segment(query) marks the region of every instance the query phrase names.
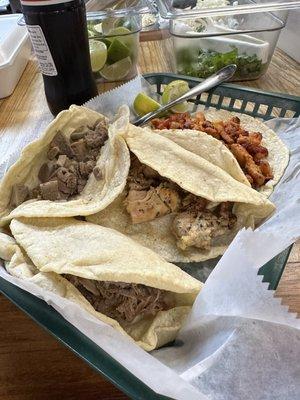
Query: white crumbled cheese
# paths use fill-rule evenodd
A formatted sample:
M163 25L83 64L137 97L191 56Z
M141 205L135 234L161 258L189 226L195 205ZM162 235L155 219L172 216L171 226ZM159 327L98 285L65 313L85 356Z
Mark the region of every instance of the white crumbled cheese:
M220 25L224 25L229 28L233 29L237 29L238 23L235 17L228 17L214 17L210 19L202 18L195 18L184 20L184 24L190 27L194 32L208 31L210 22L211 21ZM225 7L230 5L230 0L197 0L197 3L194 9L216 8L221 7ZM237 0L232 3L232 7L238 5L238 0Z
M144 14L142 17L142 27L144 28L151 25L156 23L156 16L153 14Z
M227 0L197 0L197 4L195 8L197 9L210 8L219 7L223 7L229 5L229 1Z

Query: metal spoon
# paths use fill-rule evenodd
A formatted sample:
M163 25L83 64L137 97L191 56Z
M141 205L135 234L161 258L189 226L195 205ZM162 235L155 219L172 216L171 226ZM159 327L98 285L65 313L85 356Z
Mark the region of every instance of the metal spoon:
M183 95L176 99L161 107L157 110L149 113L139 118L132 122L135 126L140 126L145 124L157 116L161 113L168 110L176 105L196 96L212 88L229 79L233 76L235 72L237 67L234 63L221 69L191 89Z

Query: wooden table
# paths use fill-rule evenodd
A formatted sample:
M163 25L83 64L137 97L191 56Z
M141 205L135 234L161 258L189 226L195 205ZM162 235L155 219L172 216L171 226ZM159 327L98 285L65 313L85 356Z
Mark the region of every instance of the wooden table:
M31 319L21 312L1 295L0 300L0 400L49 400L66 399L87 400L100 399L104 400L123 399L128 398L118 390L34 323ZM14 93L8 98L0 101L0 134L5 132L13 135L15 131L22 130L22 125L31 118L36 118L49 113L44 96L42 80L34 60L31 59ZM299 65L280 51L277 51L266 75L261 79L244 84L246 85L272 91L300 95L300 72ZM287 266L275 295L282 297L283 303L290 306L291 311L300 313L300 242L294 246ZM151 72L170 71L171 67L170 62L160 42L145 42L141 44L140 69L142 73Z

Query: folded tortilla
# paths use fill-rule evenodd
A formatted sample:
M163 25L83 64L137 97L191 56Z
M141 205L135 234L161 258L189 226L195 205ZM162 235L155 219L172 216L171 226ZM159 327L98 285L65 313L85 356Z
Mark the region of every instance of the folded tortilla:
M197 294L201 288L202 284L176 266L167 262L152 251L138 244L129 238L116 231L89 223L71 219L64 219L41 218L37 219L29 219L13 220L10 225L12 233L18 244L26 253L32 263L39 271L39 275L34 277L35 283L49 290L55 291L62 296L78 303L94 316L135 340L141 347L148 351L155 349L173 340L184 322L189 312ZM158 312L154 315L145 315L130 322L119 322L95 310L91 304L72 283L65 278L66 275L91 281L143 285L164 291L172 298L172 307Z
M172 213L150 221L136 224L132 224L131 219L125 208L124 202L126 194L126 188L119 197L105 209L98 213L87 217L89 221L115 229L129 236L141 244L152 249L169 261L180 262L202 261L222 255L226 248L240 228L244 226L251 226L269 216L274 211L275 206L257 191L233 178L227 170L231 164L224 162L221 167L186 149L166 137L152 132L151 130L131 126L126 134L125 139L130 150L139 160L143 164L150 167L164 177L175 183L187 192L208 200L214 203L227 202L235 202L233 211L237 218L235 229L216 239L209 250L204 250L194 247L190 247L185 250L179 249L176 244L176 239L170 230L174 217Z
M241 126L247 131L252 132L260 132L262 135L262 145L268 149L268 155L267 160L272 168L273 178L257 190L268 198L281 178L289 162L289 151L287 147L274 131L258 119L245 114L222 110L209 109L204 111L205 118L209 121L215 122L228 120L235 116L239 118L241 122ZM249 183L238 163L228 148L219 140L211 136L204 132L193 130L163 129L165 130L154 130L154 132L173 141L185 149L197 154L228 172L235 179L249 186Z
M171 140L183 148L197 155L198 155L212 164L217 166L225 171L238 181L250 187L251 185L243 172L236 159L228 148L219 140L207 134L208 133L187 129L183 130L175 129L165 129L163 130L154 130L155 133L166 138Z
M122 192L130 163L128 150L125 142L121 134L127 127L129 116L127 108L122 108L115 122L109 126L108 131L109 138L102 149L96 165L102 170L103 179L99 181L91 173L82 192L73 198L63 201L35 200L36 199L26 201L13 210L10 205L12 189L15 184L27 185L31 190L39 183L38 172L45 161L49 145L59 130L68 138L74 130L82 126L92 125L100 120L105 120L105 116L86 108L72 105L69 110L62 111L47 128L40 138L25 147L16 163L6 173L0 184L0 226L8 223L12 218L19 217L66 217L92 214L104 208L109 204Z
M39 271L37 269L33 264L26 254L17 243L14 238L10 236L6 233L0 232L0 260L3 260L6 270L12 275L18 278L25 279L30 279L37 275Z

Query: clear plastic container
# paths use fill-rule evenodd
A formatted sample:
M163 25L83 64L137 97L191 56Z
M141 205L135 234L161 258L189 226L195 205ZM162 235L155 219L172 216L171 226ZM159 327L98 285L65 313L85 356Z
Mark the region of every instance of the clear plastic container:
M151 4L152 3L145 0L88 0L86 4L90 49L92 68L97 81L123 81L133 78L137 73L137 68L139 45L139 33L142 28L142 18L156 11Z
M170 31L173 42L172 51L173 69L178 73L195 77L205 78L224 66L232 63L237 64L237 71L232 80L244 80L257 79L266 72L274 52L281 30L285 25L289 8L300 7L300 1L270 1L266 0L258 1L205 0L158 0L159 9L163 17L170 19ZM220 7L207 7L211 4Z

